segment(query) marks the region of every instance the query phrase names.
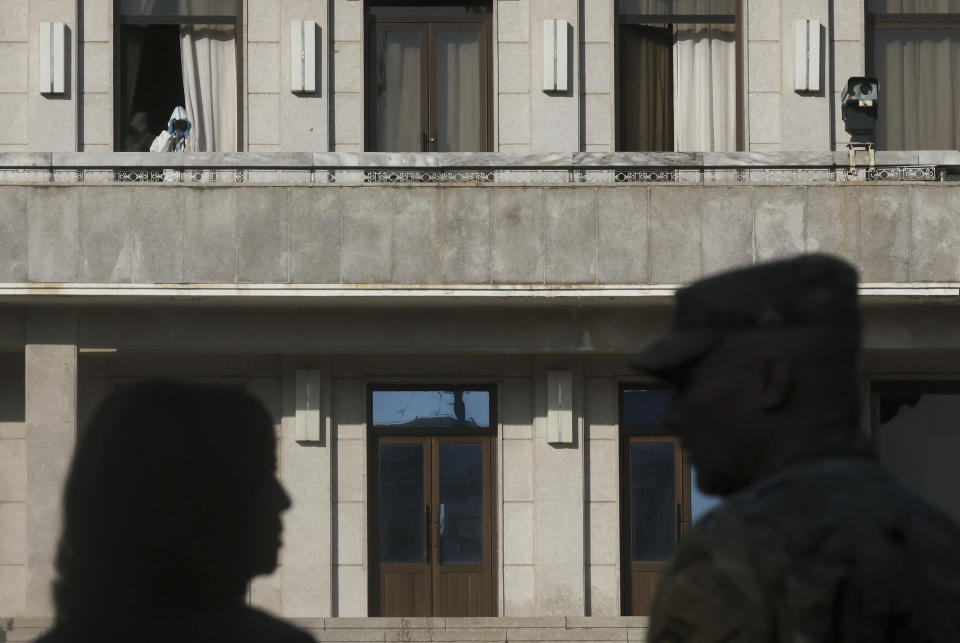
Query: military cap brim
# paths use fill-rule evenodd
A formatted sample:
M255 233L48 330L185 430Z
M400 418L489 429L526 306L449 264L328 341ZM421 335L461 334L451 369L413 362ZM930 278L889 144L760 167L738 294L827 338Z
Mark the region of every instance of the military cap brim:
M690 365L714 347L724 337L722 332L709 329L674 330L650 346L630 360L630 366L635 370L666 379L683 367Z

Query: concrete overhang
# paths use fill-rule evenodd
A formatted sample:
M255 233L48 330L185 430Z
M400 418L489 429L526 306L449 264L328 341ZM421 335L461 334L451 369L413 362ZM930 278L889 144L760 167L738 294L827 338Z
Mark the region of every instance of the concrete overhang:
M117 305L183 304L208 305L324 307L348 306L352 307L547 306L601 307L612 306L669 306L679 285L549 285L412 285L406 286L375 284L340 285L294 284L109 284L87 283L0 284L0 304L15 305L49 304L82 305L94 304ZM960 304L960 283L864 283L859 289L861 305Z

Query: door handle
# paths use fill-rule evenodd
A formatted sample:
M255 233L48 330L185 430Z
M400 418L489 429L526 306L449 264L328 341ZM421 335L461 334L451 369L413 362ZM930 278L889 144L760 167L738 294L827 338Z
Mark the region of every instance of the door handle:
M431 534L430 505L425 505L425 520L424 524L425 536L425 562L430 563L430 558Z

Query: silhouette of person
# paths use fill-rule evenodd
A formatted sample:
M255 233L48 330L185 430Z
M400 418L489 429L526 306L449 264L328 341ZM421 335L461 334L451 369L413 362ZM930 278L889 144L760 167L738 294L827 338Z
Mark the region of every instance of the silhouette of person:
M725 502L697 522L681 542L659 585L652 611L648 640L653 643L805 641L814 642L869 642L960 641L960 527L900 485L879 464L860 429L859 356L861 333L856 270L841 260L823 255L809 255L728 272L702 280L678 291L672 331L633 360L633 367L671 382L675 388L662 422L679 435L696 470L701 491L725 496Z
M275 570L282 533L281 513L290 507L290 500L276 476L275 437L272 419L262 405L244 392L224 388L167 382L149 382L118 389L101 404L78 441L64 492L64 524L56 561L58 576L54 586L56 626L39 640L43 643L199 641L270 641L309 643L313 638L287 623L243 604L249 581L255 576Z

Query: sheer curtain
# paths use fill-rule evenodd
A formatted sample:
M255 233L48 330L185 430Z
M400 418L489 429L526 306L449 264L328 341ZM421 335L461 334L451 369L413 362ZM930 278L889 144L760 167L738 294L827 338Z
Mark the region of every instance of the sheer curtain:
M420 31L385 31L377 34L376 151L417 152L422 151L420 59L421 55Z
M674 67L674 149L678 151L731 151L736 149L736 50L734 25L722 24L677 24L673 49Z
M438 69L437 86L437 152L461 151L465 152L482 151L487 147L481 139L481 99L479 82L480 58L479 33L475 30L465 31L439 31L436 36Z
M960 29L878 29L875 33L875 67L878 73L880 85L880 99L877 143L880 149L960 149Z
M235 30L233 26L208 25L181 25L180 31L181 49L181 61L186 109L192 124L187 147L188 151L209 152L237 152L237 79Z

